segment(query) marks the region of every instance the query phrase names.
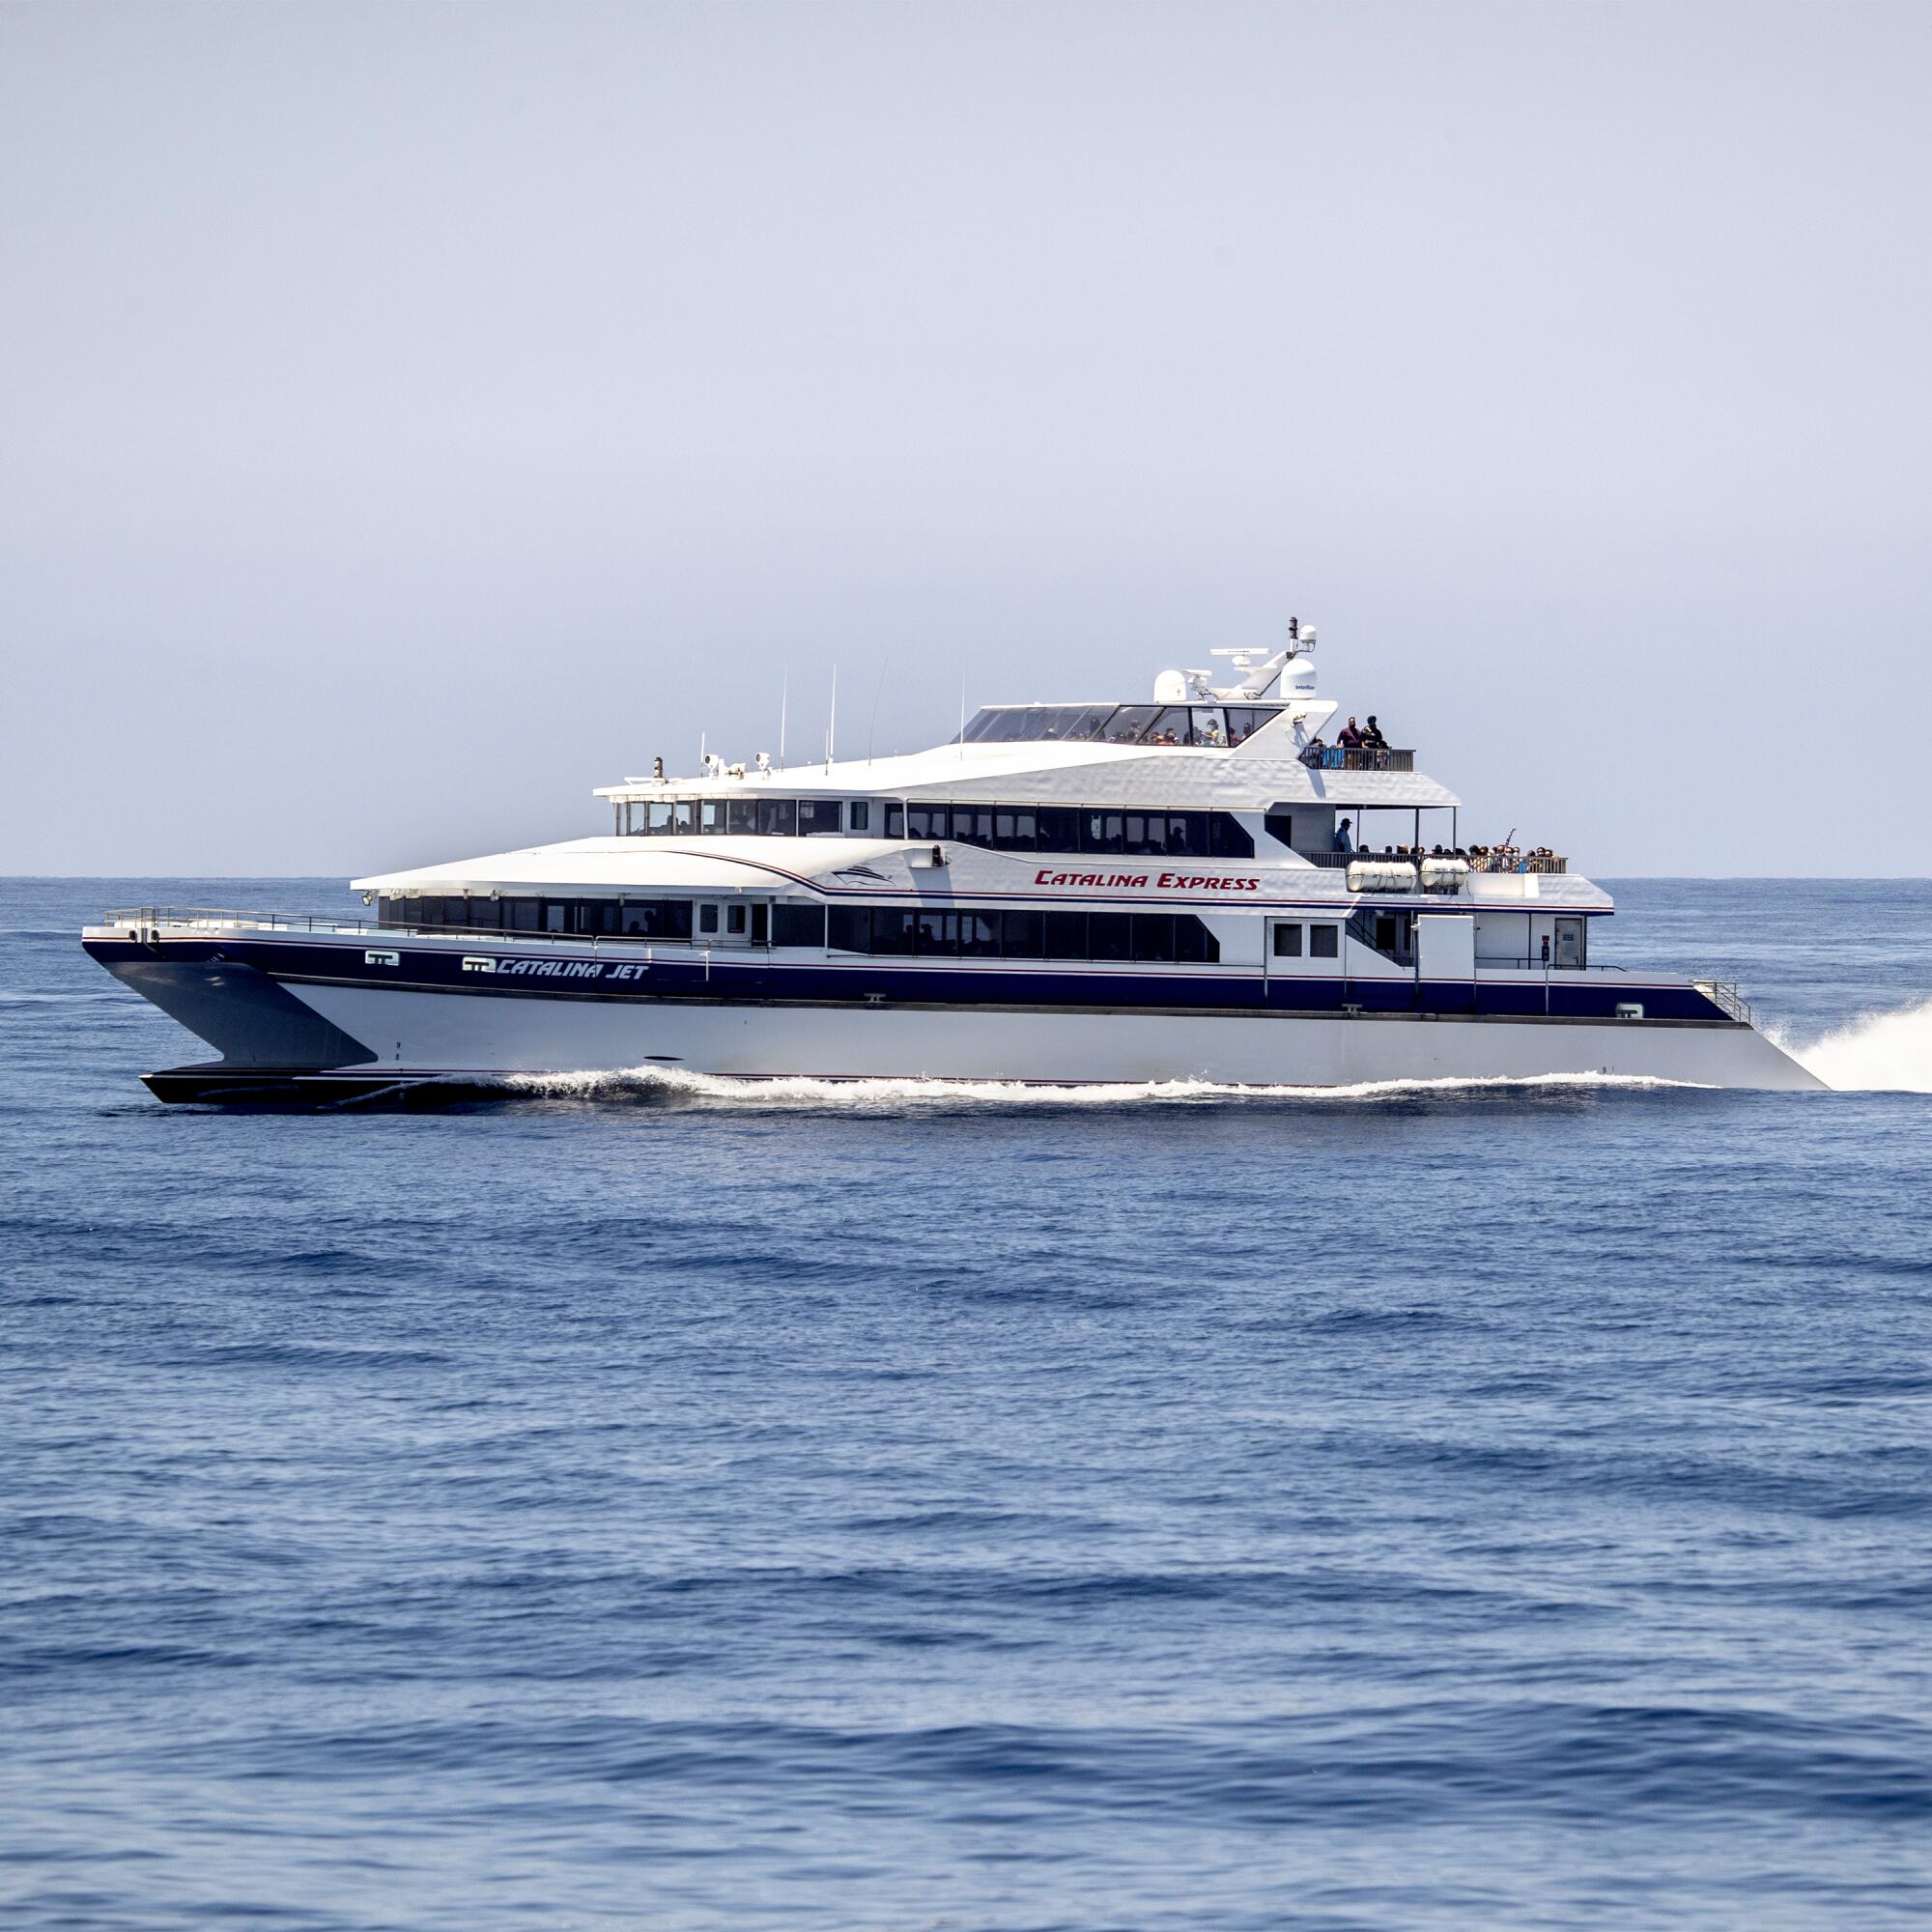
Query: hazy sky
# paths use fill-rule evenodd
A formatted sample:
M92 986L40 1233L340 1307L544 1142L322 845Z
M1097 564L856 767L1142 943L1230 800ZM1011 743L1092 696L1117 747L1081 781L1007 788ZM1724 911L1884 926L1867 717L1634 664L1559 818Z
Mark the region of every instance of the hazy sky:
M771 749L787 668L792 751L820 743L831 665L839 665L841 750L909 748L954 729L963 675L970 701L1144 695L1159 668L1278 638L1291 611L1320 623L1324 693L1381 721L1469 803L1464 833L1550 843L1589 872L1930 872L1923 805L1932 411L1932 7L1740 5L837 6L0 4L0 871L352 873L605 829L590 786L714 750Z

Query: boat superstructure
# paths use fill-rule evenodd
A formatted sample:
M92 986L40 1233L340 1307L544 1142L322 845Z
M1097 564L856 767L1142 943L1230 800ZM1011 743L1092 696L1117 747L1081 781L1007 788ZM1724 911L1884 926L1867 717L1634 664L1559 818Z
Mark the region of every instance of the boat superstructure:
M599 836L360 879L368 919L151 908L114 913L83 937L99 963L220 1051L219 1061L145 1076L166 1099L323 1098L509 1074L669 1067L738 1077L918 1077L1063 1084L1193 1079L1264 1086L1607 1074L1762 1088L1815 1088L1817 1080L1755 1029L1735 988L1715 980L1628 972L1591 956L1612 898L1551 852L1463 842L1460 801L1400 748L1327 739L1337 705L1318 696L1313 634L1295 624L1279 651L1225 653L1227 668L1161 672L1151 699L994 705L979 712L954 741L914 755L794 767L708 757L695 778L653 774L603 788L611 828Z

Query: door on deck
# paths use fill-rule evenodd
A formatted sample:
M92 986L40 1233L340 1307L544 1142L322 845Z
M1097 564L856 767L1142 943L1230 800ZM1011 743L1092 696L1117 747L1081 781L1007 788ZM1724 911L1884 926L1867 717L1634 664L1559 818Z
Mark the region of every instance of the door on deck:
M1579 968L1584 965L1586 956L1585 921L1579 917L1556 917L1553 922L1553 965L1559 968Z
M700 900L696 902L696 938L700 945L732 948L767 945L769 929L769 905L763 902L753 903L739 899Z

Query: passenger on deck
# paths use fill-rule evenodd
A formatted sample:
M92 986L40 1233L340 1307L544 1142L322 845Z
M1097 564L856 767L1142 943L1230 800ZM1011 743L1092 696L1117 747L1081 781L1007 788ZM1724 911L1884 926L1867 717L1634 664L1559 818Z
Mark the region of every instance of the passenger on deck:
M1332 842L1332 850L1341 853L1349 853L1354 849L1350 836L1351 820L1344 817L1338 822Z
M1311 739L1301 754L1301 762L1313 768L1319 768L1322 765L1328 749L1318 731Z
M1376 715L1370 713L1366 725L1361 733L1360 742L1365 749L1381 750L1387 749L1387 741L1378 726Z
M1346 749L1359 749L1364 741L1355 718L1351 714L1347 724L1338 735L1337 744Z

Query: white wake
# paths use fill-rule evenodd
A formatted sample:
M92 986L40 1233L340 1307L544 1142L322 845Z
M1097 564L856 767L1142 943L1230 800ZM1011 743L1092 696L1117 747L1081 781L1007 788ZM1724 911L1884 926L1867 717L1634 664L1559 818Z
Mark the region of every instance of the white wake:
M766 1108L784 1105L855 1109L974 1105L1084 1107L1146 1104L1176 1106L1263 1101L1347 1102L1430 1095L1575 1089L1662 1089L1687 1084L1644 1076L1568 1073L1528 1076L1413 1078L1332 1086L1240 1084L1197 1079L1061 1085L931 1078L869 1078L831 1079L796 1076L743 1078L655 1066L608 1071L506 1075L497 1084L510 1093L555 1098L654 1098Z
M1864 1014L1808 1045L1785 1047L1804 1066L1837 1091L1932 1093L1932 999L1906 1009Z

